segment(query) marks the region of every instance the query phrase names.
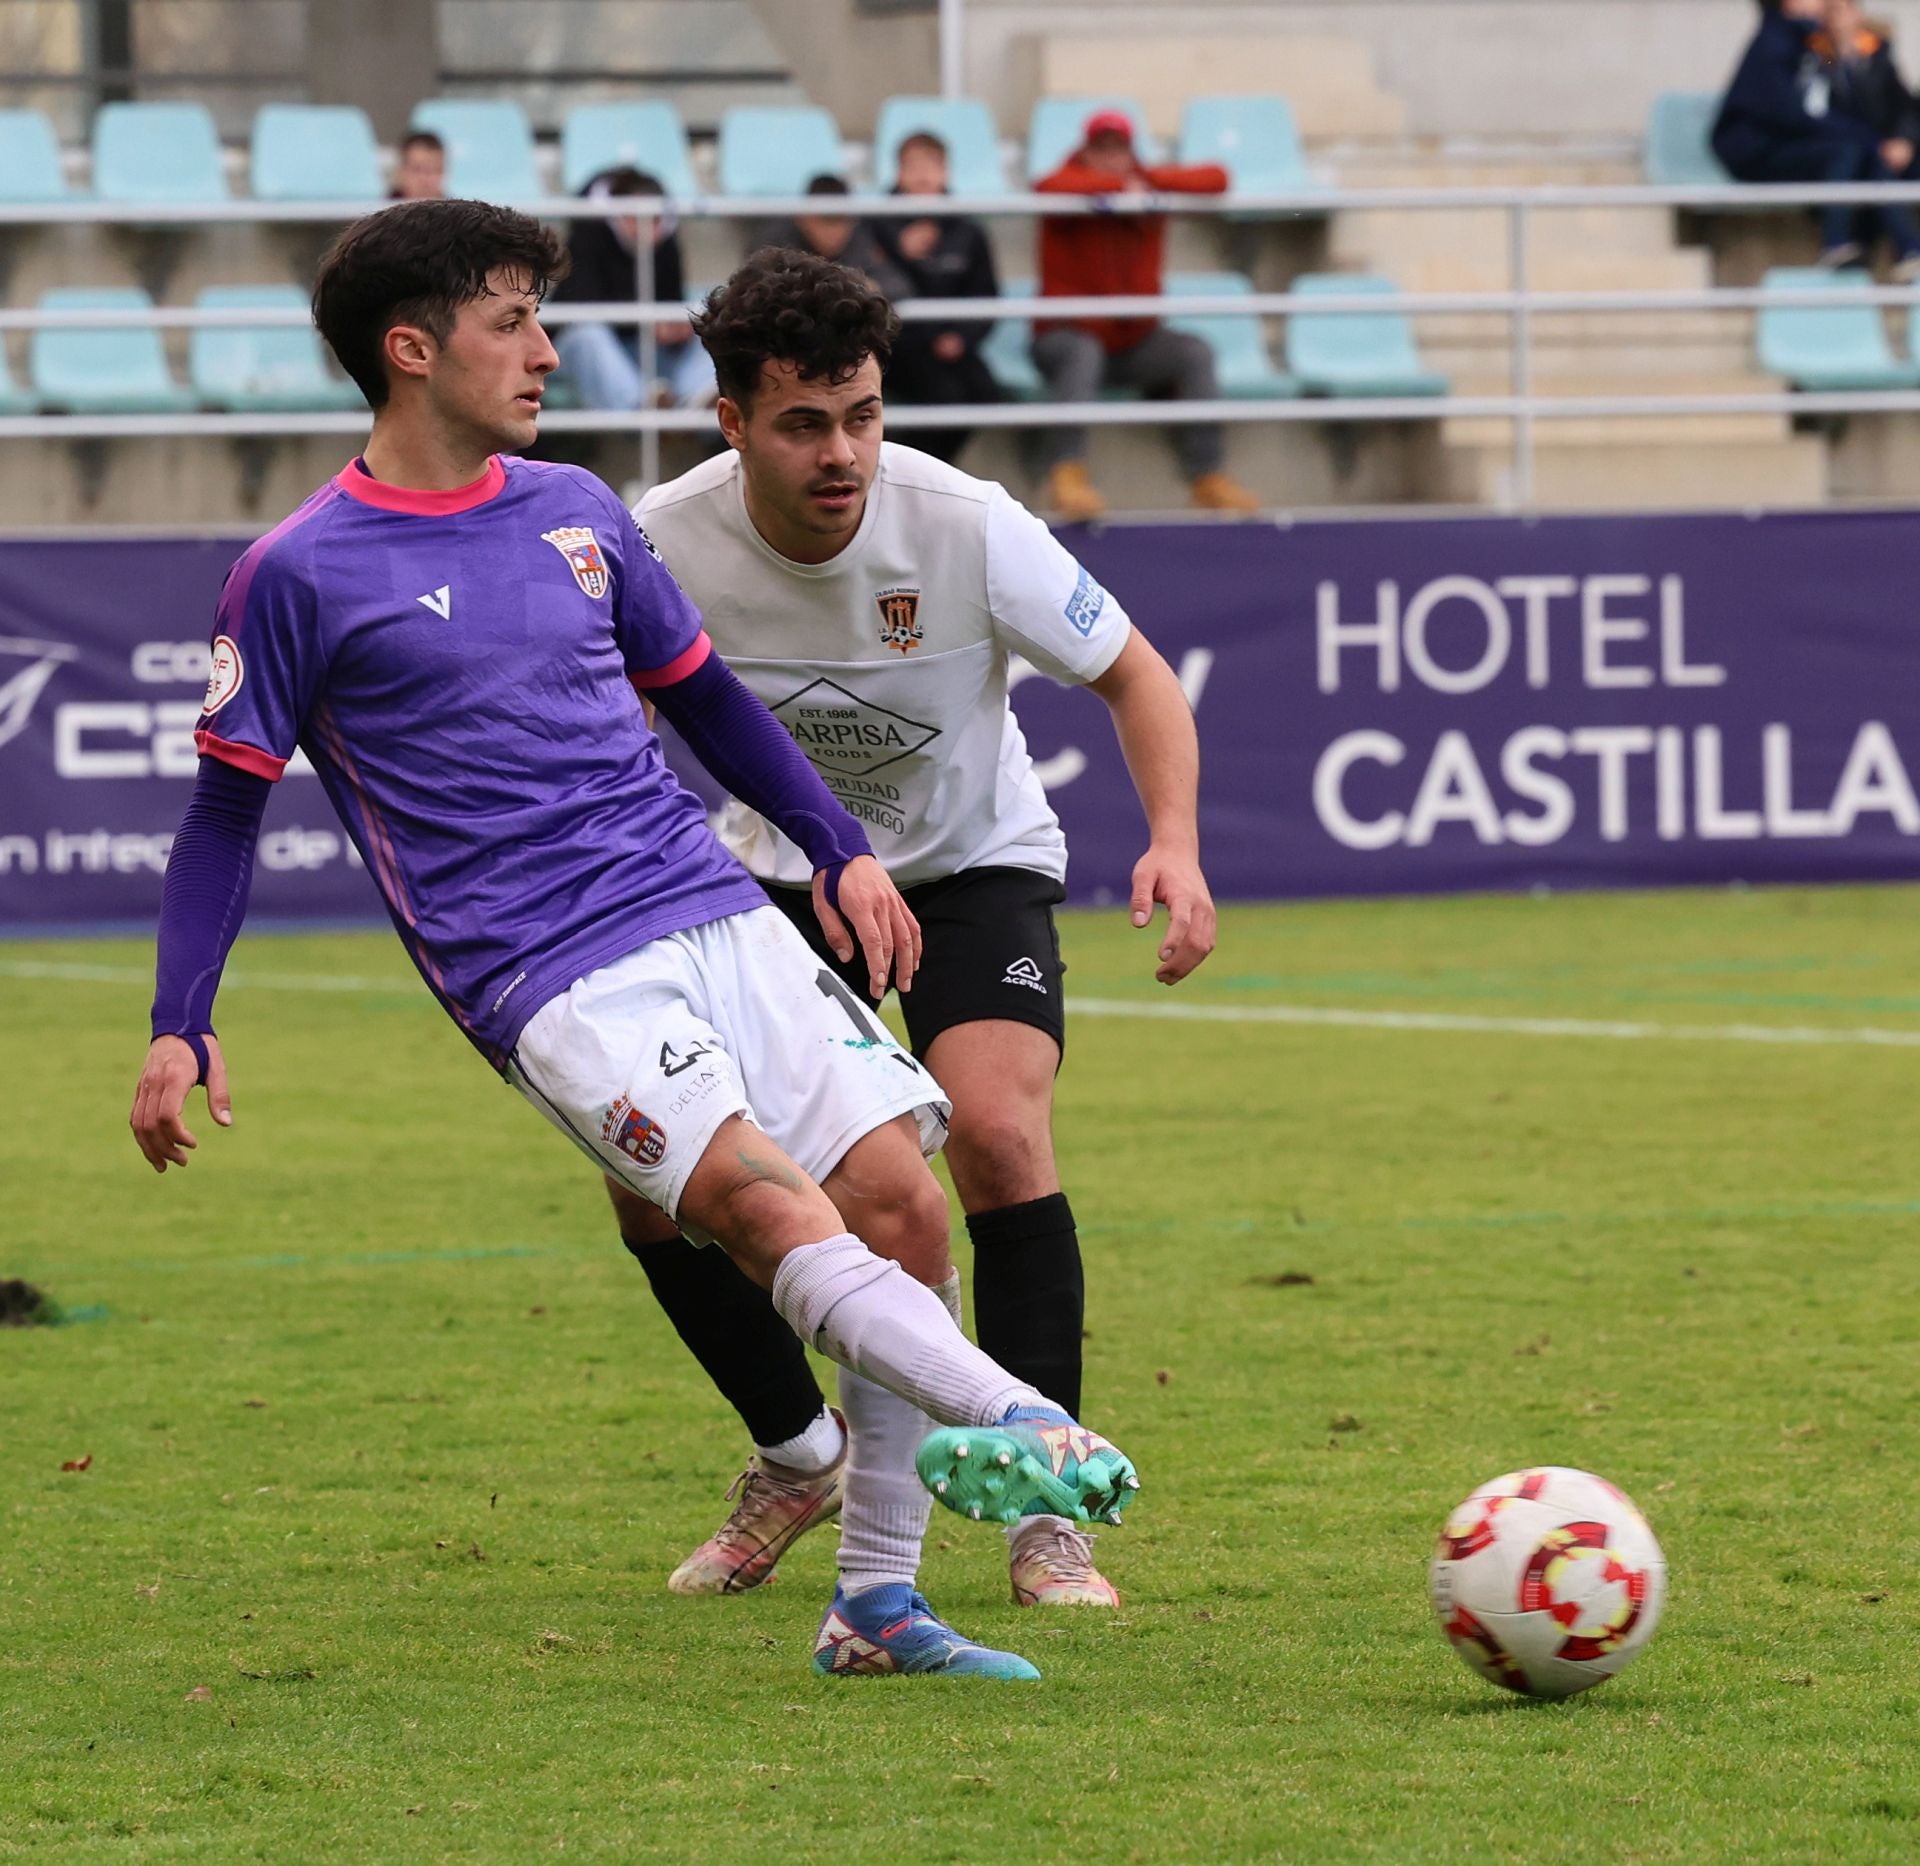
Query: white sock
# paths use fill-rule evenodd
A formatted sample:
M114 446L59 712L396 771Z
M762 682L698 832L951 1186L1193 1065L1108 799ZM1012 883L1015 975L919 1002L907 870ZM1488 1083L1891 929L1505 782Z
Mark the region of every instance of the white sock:
M840 1403L848 1423L851 1443L842 1511L838 1564L842 1588L850 1596L890 1583L913 1584L917 1571L932 1502L914 1469L915 1452L933 1423L917 1407L844 1367L839 1376ZM960 1282L956 1271L934 1290L958 1327L960 1320Z
M754 1450L763 1462L771 1462L806 1475L815 1475L825 1471L838 1462L847 1443L847 1434L831 1411L823 1404L817 1416L802 1433L772 1445L755 1444Z
M1044 1402L1044 1396L1006 1372L962 1335L939 1297L891 1261L876 1256L854 1236L845 1233L790 1251L780 1263L772 1290L776 1308L801 1337L837 1362L949 1425L978 1426L997 1422L1013 1404Z

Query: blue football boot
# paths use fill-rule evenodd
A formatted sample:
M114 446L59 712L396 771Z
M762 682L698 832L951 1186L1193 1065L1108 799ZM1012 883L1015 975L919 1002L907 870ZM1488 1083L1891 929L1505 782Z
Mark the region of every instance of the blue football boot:
M1001 1680L1038 1680L1040 1672L1023 1657L977 1645L938 1618L923 1595L905 1582L871 1588L851 1597L838 1587L817 1634L812 1663L816 1671L827 1676L926 1674L950 1677L969 1676Z
M1131 1461L1113 1445L1049 1404L1011 1406L997 1425L983 1428L940 1428L925 1438L916 1455L916 1471L938 1502L969 1519L1011 1524L1026 1516L1051 1515L1081 1522L1102 1521L1119 1526L1122 1507L1140 1487Z

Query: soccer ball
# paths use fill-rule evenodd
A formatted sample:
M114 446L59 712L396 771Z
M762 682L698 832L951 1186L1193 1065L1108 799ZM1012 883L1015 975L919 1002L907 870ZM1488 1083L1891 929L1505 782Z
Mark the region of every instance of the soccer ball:
M1666 1560L1646 1519L1622 1492L1598 1476L1565 1467L1538 1467L1504 1475L1476 1489L1450 1516L1440 1536L1430 1573L1431 1597L1443 1631L1462 1661L1488 1681L1531 1697L1562 1698L1586 1690L1623 1669L1649 1642L1659 1618L1666 1590Z

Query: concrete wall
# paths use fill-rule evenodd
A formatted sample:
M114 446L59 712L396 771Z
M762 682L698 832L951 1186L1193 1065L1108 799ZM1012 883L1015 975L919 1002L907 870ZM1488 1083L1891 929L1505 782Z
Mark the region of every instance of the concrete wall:
M968 88L995 101L1004 132L1022 131L1036 82L1035 43L1042 37L1074 31L1095 38L1123 35L1354 37L1371 47L1381 84L1407 100L1411 133L1452 138L1632 138L1642 132L1653 97L1662 90L1713 90L1725 81L1757 17L1753 0L1336 0L1260 0L1259 4L1219 4L1217 0L1098 0L1098 4L1033 4L1031 0L966 0ZM1901 36L1910 61L1920 58L1920 0L1889 0L1872 8Z

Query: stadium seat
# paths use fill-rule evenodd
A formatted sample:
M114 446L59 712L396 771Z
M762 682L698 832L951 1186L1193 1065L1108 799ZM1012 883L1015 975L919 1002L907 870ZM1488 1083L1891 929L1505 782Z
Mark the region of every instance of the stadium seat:
M94 192L104 200L147 203L208 203L228 200L229 192L214 118L202 104L187 102L119 102L103 105L95 115L92 142Z
M1037 99L1030 119L1026 156L1026 175L1029 182L1037 181L1057 168L1082 143L1085 123L1094 112L1114 109L1126 114L1135 127L1136 148L1144 160L1157 160L1161 149L1145 128L1147 117L1135 99L1117 96L1054 96Z
M69 192L53 125L38 110L0 110L0 200L12 203L41 203L65 199Z
M1380 314L1349 313L1295 314L1287 320L1287 362L1308 396L1390 398L1443 396L1450 385L1445 377L1426 370L1419 355L1410 318L1402 313ZM1305 296L1395 296L1398 288L1386 278L1321 274L1296 277L1290 290Z
M809 181L821 174L843 175L846 163L837 126L828 111L812 106L734 107L722 114L718 142L718 170L721 193L733 196L791 196L803 193Z
M31 388L45 405L77 413L171 413L192 410L195 399L171 377L159 331L154 329L38 329L29 344ZM131 287L105 289L65 288L43 293L39 305L48 310L124 310L150 307L153 301L145 291Z
M1837 302L1828 306L1766 306L1756 314L1756 341L1760 366L1798 389L1819 392L1903 389L1920 384L1920 365L1899 360L1892 350L1881 310L1869 302L1846 302L1864 292L1871 281L1863 274L1836 273L1825 268L1770 268L1762 278L1762 291L1832 291Z
M538 174L532 126L522 105L509 100L438 98L421 101L412 112L411 127L438 135L446 148L448 193L454 197L504 203L537 200L545 194Z
M335 378L327 372L318 335L308 321L299 325L268 325L255 328L228 327L196 329L191 335L188 376L196 397L207 406L237 411L364 409L364 400L355 385ZM293 285L208 287L198 295L197 305L212 309L307 309L307 294Z
M1656 96L1648 121L1644 159L1645 178L1651 185L1676 187L1729 185L1733 180L1710 148L1710 134L1721 104L1718 95L1668 92Z
M896 96L885 100L876 123L873 147L874 187L881 191L891 190L897 178L897 154L900 143L915 132L936 134L948 148L950 192L962 196L988 196L1003 193L1006 186L997 130L991 110L980 99Z
M1203 338L1214 352L1219 395L1232 399L1272 399L1298 396L1301 384L1272 364L1260 318L1252 314L1169 316L1168 327ZM1187 296L1251 296L1253 283L1242 274L1230 272L1168 274L1163 287L1168 294Z
M364 111L354 106L268 104L255 115L250 146L250 188L255 199L278 201L331 201L376 202L386 197L374 129Z
M1020 401L1045 400L1047 386L1031 360L1032 326L1028 319L1003 316L995 323L981 347L980 355L1008 398ZM1029 277L1002 280L1002 296L1027 297L1035 294L1035 281Z
M1218 163L1227 169L1234 191L1245 193L1281 193L1320 189L1307 164L1290 104L1278 96L1225 96L1192 98L1182 113L1177 159L1184 164Z
M663 100L580 105L569 112L561 134L563 185L567 193L578 193L593 176L615 166L630 166L657 179L669 197L685 200L697 193L685 129L675 105Z

